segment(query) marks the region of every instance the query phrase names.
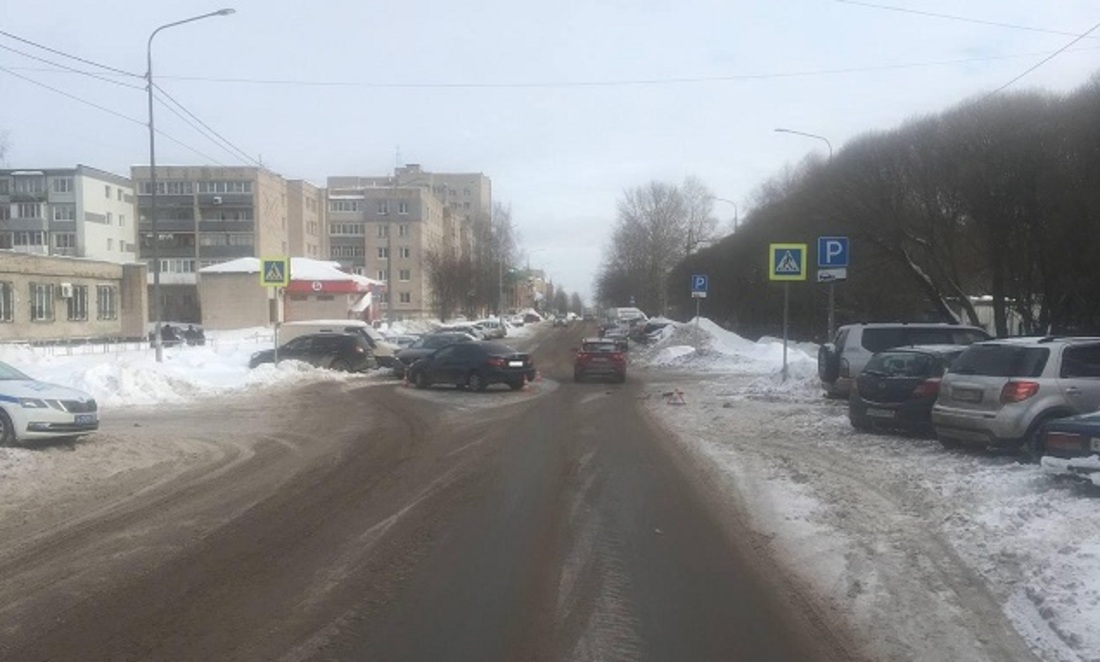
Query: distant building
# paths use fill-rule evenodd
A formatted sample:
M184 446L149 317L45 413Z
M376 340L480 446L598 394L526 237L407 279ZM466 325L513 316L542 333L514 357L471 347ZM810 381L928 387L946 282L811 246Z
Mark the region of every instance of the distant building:
M291 186L279 175L260 167L157 166L157 196L162 320L197 323L202 321L197 275L198 269L243 257L268 257L293 256L297 253L323 252L323 208L320 190L304 182ZM133 166L130 171L137 193L141 260L152 261L151 184L149 166ZM153 284L153 269L150 263L149 282Z
M0 248L33 255L82 257L117 263L131 263L137 260L137 229L133 188L129 179L84 165L72 168L0 170Z
M487 222L491 208L491 180L482 173L433 173L422 170L418 164L395 168L394 176L332 176L327 181L327 212L329 257L351 271L384 281L393 280L388 292L383 303L386 315L398 320L431 316L435 302L424 259L429 251L449 247L461 255L470 251L475 236L471 225L479 220Z

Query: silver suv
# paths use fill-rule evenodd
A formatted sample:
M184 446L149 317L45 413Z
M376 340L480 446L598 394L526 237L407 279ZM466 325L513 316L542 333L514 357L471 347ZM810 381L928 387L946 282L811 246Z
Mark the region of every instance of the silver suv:
M1045 337L1005 339L973 344L957 358L943 378L938 398L932 413L932 421L938 437L945 446L971 445L1019 448L1034 456L1040 452L1039 432L1044 422L1056 418L1093 411L1100 407L1100 337Z
M894 323L865 323L844 325L839 328L832 343L821 345L818 356L819 377L828 397L848 397L855 379L873 355L881 351L897 347L916 345L968 345L972 343L990 339L989 334L977 327L945 323L898 322Z

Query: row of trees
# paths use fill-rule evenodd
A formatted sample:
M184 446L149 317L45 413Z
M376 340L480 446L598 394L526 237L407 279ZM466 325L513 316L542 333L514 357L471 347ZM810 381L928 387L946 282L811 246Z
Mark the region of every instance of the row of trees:
M469 229L469 240L464 247L454 240L445 240L426 251L424 264L427 277L434 295L434 309L442 321L460 314L470 317L477 317L486 312L506 313L509 300L507 293L526 286L530 276L528 270L518 267L520 252L510 205L496 202L489 215L473 219ZM571 295L549 283L543 300L545 309L563 312L573 310L579 314L584 306L577 292Z
M799 241L813 247L818 235L850 235L852 252L849 280L836 286L838 323L884 319L979 320L971 298L982 294L992 300L995 333L1100 331L1100 272L1092 261L1100 251L1100 83L1099 77L1067 96L1030 91L983 97L887 131L869 133L854 139L829 161L811 160L773 179L762 188L741 230L686 258L670 269L672 306L686 316L694 307L686 287L690 273L708 273L712 288L705 305L708 314L749 336L777 332L781 317L782 287L768 282L767 244ZM792 285L792 325L803 337L820 336L825 326L825 288L814 283ZM1021 320L1020 328L1010 325L1011 317Z
M625 306L631 303L649 311L664 312L668 310L670 299L670 274L677 264L716 237L718 224L712 212L714 197L711 191L693 176L678 185L655 181L643 186L626 190L619 201L617 221L596 282L597 299L609 305Z

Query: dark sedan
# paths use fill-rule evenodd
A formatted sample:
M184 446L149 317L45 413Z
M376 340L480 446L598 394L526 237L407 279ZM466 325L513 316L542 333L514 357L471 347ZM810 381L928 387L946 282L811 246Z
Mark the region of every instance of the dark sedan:
M377 365L373 354L365 339L359 334L325 333L299 335L278 348L278 360L296 360L305 362L318 367L347 372L359 372L369 370ZM249 367L254 368L265 363L274 363L276 356L275 349L259 351L251 356Z
M1100 487L1100 412L1094 412L1049 421L1045 423L1040 436L1042 452L1041 463L1044 470L1050 473L1068 475L1091 481L1095 485Z
M483 391L492 383L505 383L514 391L523 388L525 382L533 380L537 374L531 354L520 352L502 343L490 341L454 342L411 364L407 372L408 378L416 388L424 388L436 384L447 384L476 391Z
M932 433L931 411L939 392L940 381L945 371L966 347L961 345L930 345L902 347L886 350L873 355L855 381L849 400L849 418L853 427L861 431L868 431L875 427L909 430L924 433Z
M466 342L478 340L473 336L463 332L441 331L423 335L407 347L397 352L394 373L397 377L403 377L409 367L416 361L428 355L441 348L456 342Z

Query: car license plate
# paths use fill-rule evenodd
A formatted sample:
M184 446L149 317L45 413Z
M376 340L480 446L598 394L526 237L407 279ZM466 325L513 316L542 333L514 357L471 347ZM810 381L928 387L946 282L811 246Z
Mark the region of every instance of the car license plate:
M509 361L508 365L511 367L521 367L525 364L524 363L523 361Z
M75 414L75 424L90 424L96 421L96 414Z
M1096 437L1090 439L1090 449L1093 451L1100 451L1100 438L1094 438Z
M871 408L866 409L866 415L871 417L880 418L894 418L894 411L887 409Z
M956 400L968 402L980 402L982 398L982 394L981 390L957 388L952 390L952 397Z

